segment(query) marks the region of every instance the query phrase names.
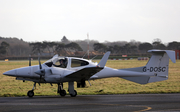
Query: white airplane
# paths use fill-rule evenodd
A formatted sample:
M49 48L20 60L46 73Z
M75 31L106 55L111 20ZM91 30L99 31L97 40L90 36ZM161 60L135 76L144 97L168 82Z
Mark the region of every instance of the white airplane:
M77 87L85 87L85 81L88 80L100 79L102 78L117 77L121 78L141 84L146 84L148 83L166 80L168 79L169 57L174 64L176 62L175 57L175 53L174 51L166 50L149 50L148 52L152 53L152 55L148 63L144 66L135 68L121 69L115 69L107 67L105 67L105 65L107 61L110 54L110 52L105 53L105 54L99 63L95 63L90 60L82 59L83 58L67 57L58 57L58 55L56 55L51 59L42 64L41 63L39 58L39 65L31 66L31 61L29 61L29 66L27 67L19 68L8 71L3 73L4 75L16 77L17 80L29 81L33 81L34 83L32 90L28 91L27 95L30 97L34 97L34 88L36 85L36 83L43 83L58 84L58 91L57 91L61 96L65 96L66 92L63 88L63 84L64 82L68 82L68 90L71 96L74 97L78 94L77 93L75 89L74 91L74 81L78 82L77 83Z

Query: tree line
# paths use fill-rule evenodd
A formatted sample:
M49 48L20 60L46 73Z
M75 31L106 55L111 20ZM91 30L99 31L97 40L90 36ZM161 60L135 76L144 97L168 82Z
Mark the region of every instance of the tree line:
M6 56L27 56L31 55L38 56L36 55L49 56L53 56L54 54L58 54L62 56L82 55L86 53L88 48L87 45L87 40L76 40L74 41L68 40L66 36L63 36L63 38L56 42L54 41L50 42L46 41L40 42L26 42L22 40L24 39L19 39L15 37L6 38L4 37L0 37L0 55L1 57ZM166 50L164 49L173 50L180 50L180 42L175 41L167 43L168 44L163 44L161 40L157 38L158 39L154 39L152 43L146 42L140 42L133 40L129 42L124 41L108 42L108 41L101 43L95 40L89 40L89 43L90 55L94 55L106 53L105 52L110 50L112 55L121 55L125 54L130 55L142 55L147 54L147 51L151 49L159 49Z
M45 41L41 42L36 42L30 43L28 44L32 47L32 51L31 53L32 55L36 54L45 55L51 55L49 56L56 54L63 55L61 56L68 55L72 55L72 53L79 51L83 51L81 47L76 43L75 42L71 42L67 44L65 44L61 42L50 42Z
M153 40L152 44L148 42L140 43L138 43L134 41L136 44L131 43L133 42L125 43L123 46L123 44L107 45L105 44L107 43L95 43L94 46L94 50L100 52L105 53L103 52L110 51L111 51L111 54L118 55L128 54L131 55L137 55L146 54L148 50L153 49L170 50L180 50L180 42L175 42L177 41L170 42L166 45L163 44L160 39L154 39L154 42Z

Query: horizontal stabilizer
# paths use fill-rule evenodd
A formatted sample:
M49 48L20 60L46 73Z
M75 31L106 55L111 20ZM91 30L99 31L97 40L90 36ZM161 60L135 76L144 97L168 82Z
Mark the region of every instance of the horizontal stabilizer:
M167 54L169 58L170 58L173 63L176 63L175 55L175 51L169 50L160 50L155 49L151 50L148 50L148 52L153 53L157 54L155 53L160 54L168 53Z

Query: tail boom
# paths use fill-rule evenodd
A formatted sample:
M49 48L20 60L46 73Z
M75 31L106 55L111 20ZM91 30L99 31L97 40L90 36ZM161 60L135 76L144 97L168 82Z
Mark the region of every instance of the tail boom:
M123 78L137 83L144 84L154 82L166 80L168 79L169 60L170 58L173 63L175 63L176 62L175 57L175 52L170 50L149 50L148 52L152 53L152 55L149 61L146 66L137 68L134 68L128 69L132 71L132 70L137 71L142 71L145 75L146 73L146 75L139 77L121 77Z
M135 68L121 69L114 69L106 67L101 71L90 78L93 79L97 79L102 78L117 77L122 78L127 80L141 84L145 84L153 82L161 81L169 79L168 78L169 60L170 58L173 63L175 63L176 62L175 57L175 53L174 51L166 50L149 50L148 52L152 53L152 55L149 61L146 65L146 66L139 67Z

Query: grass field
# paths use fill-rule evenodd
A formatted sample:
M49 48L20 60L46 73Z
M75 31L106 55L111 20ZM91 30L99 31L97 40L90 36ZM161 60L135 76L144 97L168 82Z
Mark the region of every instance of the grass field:
M145 85L142 85L132 82L119 78L113 78L101 79L93 81L90 81L92 85L91 87L87 81L86 83L87 87L83 88L76 88L76 82L75 84L75 88L77 91L79 96L80 95L84 95L103 94L129 94L150 93L180 93L180 62L178 59L175 64L170 61L169 70L169 78L168 80L154 83L150 83ZM0 64L0 95L1 97L18 96L25 96L27 95L27 91L31 90L33 86L33 82L26 81L26 82L15 80L15 78L2 75L3 73L4 72L16 68L28 66L28 61L13 61L5 62L1 61ZM118 69L136 67L142 66L146 65L147 61L127 60L108 60L106 66ZM53 87L49 84L41 84L41 87L37 84L36 86L35 95L58 95L57 92L57 84L53 84ZM64 89L67 91L68 87L67 83L64 83ZM37 65L39 61L32 61L32 65Z

